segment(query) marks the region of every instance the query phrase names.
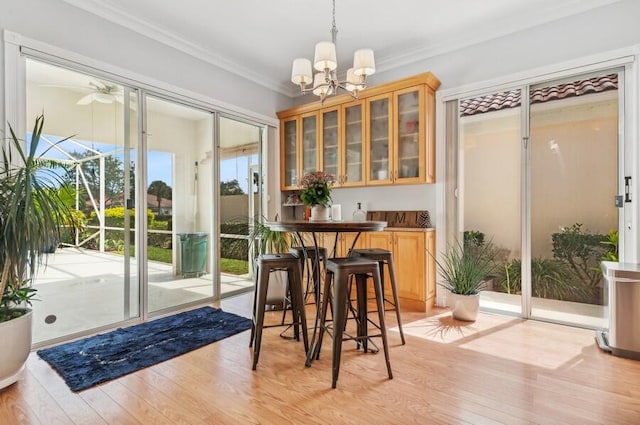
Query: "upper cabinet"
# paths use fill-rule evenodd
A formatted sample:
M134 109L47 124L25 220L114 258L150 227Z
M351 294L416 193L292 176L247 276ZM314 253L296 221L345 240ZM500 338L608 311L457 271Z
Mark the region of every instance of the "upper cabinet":
M320 169L319 152L319 148L318 113L303 114L301 118L302 134L302 143L301 160L302 168L300 178L306 174Z
M427 141L425 137L425 91L421 86L417 86L393 92L393 124L394 128L393 175L394 182L417 183L427 182L426 168L426 150ZM428 159L433 160L433 155Z
M300 148L299 143L300 137L299 133L300 123L300 117L291 117L281 121L280 134L280 162L281 166L280 175L281 188L284 190L289 189L296 189L298 185L298 181L300 177Z
M321 163L320 169L334 176L338 181L340 178L341 166L340 133L339 129L341 119L340 114L341 110L339 106L325 110L320 113L321 130L320 137L320 144L322 148Z
M394 148L392 111L393 105L391 93L367 98L366 116L367 164L366 168L367 172L366 183L371 185L378 184L388 184L393 182L393 154Z
M435 91L441 84L430 72L399 81L369 88L360 93L360 99L356 100L347 95L336 96L326 99L324 103L316 102L279 112L281 123L281 190L297 189L298 180L308 172L322 170L336 176L335 187L430 183L435 182Z
M341 153L342 151L341 173L337 183L340 186L362 186L365 180L365 107L364 101L359 100L346 103L341 107L342 120L341 133Z

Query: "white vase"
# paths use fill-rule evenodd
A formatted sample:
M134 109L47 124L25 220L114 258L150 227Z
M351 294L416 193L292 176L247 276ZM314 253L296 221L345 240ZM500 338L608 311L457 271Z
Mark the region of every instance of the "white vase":
M26 314L15 319L0 323L0 341L9 341L9 346L2 349L0 353L0 389L12 384L20 378L25 368L25 364L31 348L32 336L32 310Z
M319 205L316 205L312 206L311 211L310 221L327 221L329 220L330 212L330 208L324 206L317 204Z
M479 310L479 306L480 294L472 295L462 295L449 292L447 295L447 300L452 312L452 317L455 319L465 321L475 321Z

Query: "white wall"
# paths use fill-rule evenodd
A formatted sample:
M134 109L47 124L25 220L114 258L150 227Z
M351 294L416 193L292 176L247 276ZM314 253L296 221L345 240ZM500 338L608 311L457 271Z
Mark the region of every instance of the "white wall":
M29 38L133 72L208 97L217 101L275 118L275 111L292 106L289 98L193 57L58 0L3 0L0 9L0 30L8 30ZM4 99L4 65L0 69L0 98ZM3 101L0 105L0 119L6 123ZM0 46L0 58L4 58L4 46Z
M430 58L392 70L379 69L370 79L371 86L430 71L441 81L441 90L465 85L558 63L640 43L640 31L638 25L640 21L640 0L628 0L609 5L522 31ZM313 95L305 98L296 98L296 103L305 103L312 100ZM424 25L428 25L428 15Z

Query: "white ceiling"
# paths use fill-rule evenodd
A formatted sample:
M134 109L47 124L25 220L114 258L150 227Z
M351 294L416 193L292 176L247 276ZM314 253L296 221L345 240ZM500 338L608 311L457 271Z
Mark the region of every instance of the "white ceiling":
M330 40L331 14L331 0L63 0L68 3L183 51L277 91L292 96L297 93L296 88L289 80L292 59L299 57L312 59L315 43L322 40ZM378 73L433 56L609 4L621 0L400 0L392 1L370 0L336 0L336 17L339 72L351 66L353 52L359 48L374 48Z

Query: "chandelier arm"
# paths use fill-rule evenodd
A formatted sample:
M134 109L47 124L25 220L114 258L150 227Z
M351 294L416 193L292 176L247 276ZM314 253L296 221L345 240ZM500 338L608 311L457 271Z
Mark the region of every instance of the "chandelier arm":
M356 50L356 56L358 56L360 65L356 65L356 60L354 55L354 67L358 66L362 67L362 74L357 76L360 80L357 82L348 80L354 77L354 68L347 70L347 79L341 82L338 78L337 67L332 70L325 68L321 71L323 74L323 79L317 73L313 78L313 84L310 86L303 82L298 83L302 94L313 93L320 97L321 104L328 97L338 94L339 89L343 90L355 99L358 99L359 92L366 88L366 83L367 75L365 72L372 74L375 70L373 63L373 52L369 49ZM333 48L333 55L336 55L335 51L337 39L336 12L335 0L332 0L332 23L330 31ZM299 77L297 74L292 77L292 81ZM328 59L337 62L335 56L333 59ZM294 73L296 68L294 60Z

